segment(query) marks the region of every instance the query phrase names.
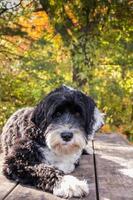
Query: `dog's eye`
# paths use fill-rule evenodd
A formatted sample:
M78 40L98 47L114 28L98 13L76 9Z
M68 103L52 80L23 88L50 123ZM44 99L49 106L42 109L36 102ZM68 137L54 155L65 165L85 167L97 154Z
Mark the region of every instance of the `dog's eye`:
M82 116L81 115L80 112L75 112L75 116L78 117Z
M60 117L62 114L62 112L59 112L59 111L55 113L54 116L55 117Z

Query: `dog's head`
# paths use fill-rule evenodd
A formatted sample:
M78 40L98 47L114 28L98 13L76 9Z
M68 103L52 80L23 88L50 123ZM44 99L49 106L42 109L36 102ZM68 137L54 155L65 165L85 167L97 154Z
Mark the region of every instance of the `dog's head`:
M62 86L56 89L46 96L36 107L33 114L32 120L38 128L40 128L43 132L45 137L45 141L48 147L58 154L71 154L83 149L84 148L89 137L93 136L96 131L104 124L102 115L97 108L95 103L92 99L81 92L72 88L66 86Z

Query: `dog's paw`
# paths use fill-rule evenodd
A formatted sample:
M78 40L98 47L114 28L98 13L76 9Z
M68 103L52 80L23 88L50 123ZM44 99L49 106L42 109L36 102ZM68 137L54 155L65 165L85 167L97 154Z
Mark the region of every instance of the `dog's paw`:
M83 180L84 181L79 180L75 177L70 175L65 175L61 180L58 185L55 186L53 190L53 194L64 198L79 197L85 196L85 195L89 194L89 187L87 183L87 181Z

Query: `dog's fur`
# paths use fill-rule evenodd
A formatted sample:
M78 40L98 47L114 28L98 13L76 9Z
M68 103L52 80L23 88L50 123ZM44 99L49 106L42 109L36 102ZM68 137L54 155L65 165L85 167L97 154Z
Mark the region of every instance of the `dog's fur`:
M65 198L74 196L79 197L89 193L88 183L85 180L81 181L70 175L66 175L74 170L78 162L83 150L87 144L88 138L93 136L96 131L103 125L103 119L101 114L97 108L96 105L92 99L81 92L72 88L66 86L62 86L53 91L42 100L36 107L20 109L10 117L3 129L2 138L2 145L5 156L5 162L3 168L4 175L9 178L22 183L33 185L38 188L52 193L58 196L61 196Z

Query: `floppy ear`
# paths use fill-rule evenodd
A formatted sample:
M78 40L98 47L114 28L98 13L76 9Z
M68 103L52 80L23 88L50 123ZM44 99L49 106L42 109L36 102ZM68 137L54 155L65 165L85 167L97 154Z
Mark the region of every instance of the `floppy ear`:
M52 118L53 113L55 110L57 104L58 106L59 97L58 99L56 94L55 96L55 91L54 91L50 93L36 106L32 116L32 121L36 126L42 130L45 130L46 127L50 122Z
M92 132L90 136L89 134L89 139L93 139L94 135L104 124L104 114L100 112L98 108L95 106L93 116L92 125L91 123L92 128Z
M87 101L86 102L86 107L85 105L86 109L86 130L88 137L88 139L93 139L95 132L99 130L104 124L103 115L99 110L96 105L94 101L91 97L87 96L86 97Z
M95 107L94 112L94 118L93 131L95 132L99 130L104 124L104 113L101 113L97 107Z
M46 110L45 106L46 108L45 102L43 99L36 107L33 113L31 120L38 128L42 128L41 126L42 126L43 123L43 128L45 127L46 123Z
M52 115L62 96L61 97L61 92L65 91L64 90L64 86L61 87L56 89L51 92L36 106L32 116L32 119L31 119L34 124L39 128L43 130L45 129L46 125L50 122L51 118Z

